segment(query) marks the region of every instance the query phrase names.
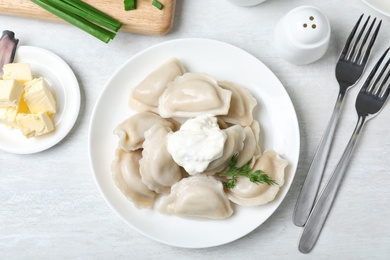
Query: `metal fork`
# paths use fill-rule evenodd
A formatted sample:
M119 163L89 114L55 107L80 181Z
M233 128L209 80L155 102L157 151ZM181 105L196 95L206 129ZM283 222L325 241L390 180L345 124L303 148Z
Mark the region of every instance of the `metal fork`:
M356 126L349 142L340 160L318 199L307 221L302 234L299 245L299 251L306 253L312 249L321 231L327 217L336 195L356 143L363 127L368 120L371 119L379 113L383 107L390 93L390 81L389 83L390 71L389 67L390 61L390 57L389 57L379 73L379 69L383 61L388 53L390 48L388 48L379 60L364 83L356 99L356 109L358 116L358 120Z
M304 226L311 211L314 204L323 174L337 123L344 98L347 90L356 84L362 75L381 25L380 21L371 37L367 47L366 46L372 30L376 21L376 17L372 22L362 39L362 37L370 19L370 15L366 20L356 37L355 36L364 14L360 17L349 36L337 62L335 74L340 87L336 103L330 120L318 147L311 165L307 174L296 204L293 216L293 221L296 226Z

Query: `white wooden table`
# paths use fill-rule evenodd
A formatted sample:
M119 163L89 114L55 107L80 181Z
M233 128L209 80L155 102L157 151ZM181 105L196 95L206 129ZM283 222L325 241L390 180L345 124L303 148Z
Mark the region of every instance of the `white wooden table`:
M291 220L295 203L313 155L333 108L338 91L338 86L334 76L335 64L339 53L354 23L362 13L371 14L383 19L383 26L374 49L368 68L372 68L374 62L390 44L390 18L371 9L359 0L332 1L270 0L258 6L247 8L238 7L221 0L214 1L200 0L194 1L178 0L172 32L164 36L150 36L120 33L114 41L106 45L68 24L52 23L0 15L0 30L13 30L20 40L20 45L29 45L45 48L59 55L72 67L80 83L81 97L81 109L77 122L68 136L55 147L40 153L29 155L16 155L0 151L0 259L7 259L193 259L390 259L390 133L390 104L386 107L376 119L368 123L363 132L332 210L314 250L308 255L301 254L297 248L298 242L302 229L295 226ZM213 248L197 249L176 248L159 243L145 237L127 225L108 207L94 182L88 159L87 143L89 123L94 105L106 82L123 63L143 49L168 40L188 37L199 37L220 40L234 45L254 55L271 69L284 85L292 100L298 116L301 138L301 152L296 176L285 199L277 210L265 223L248 235L234 242ZM321 60L306 66L292 65L280 58L274 47L273 32L279 18L293 8L304 4L310 4L321 8L330 20L332 31L329 49ZM348 141L356 122L354 100L360 85L348 92L324 178L330 174Z

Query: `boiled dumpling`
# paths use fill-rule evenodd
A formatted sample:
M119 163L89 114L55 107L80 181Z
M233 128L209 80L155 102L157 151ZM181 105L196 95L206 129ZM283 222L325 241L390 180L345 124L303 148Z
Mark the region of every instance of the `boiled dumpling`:
M141 177L139 171L139 161L142 157L141 150L134 151L130 152L126 152L121 149L117 149L115 158L111 166L114 180L116 185L127 198L134 203L137 208L152 208L154 204L154 201L156 193L148 189L146 185L142 182Z
M277 194L280 188L284 183L284 170L288 164L286 160L282 159L275 151L270 150L266 150L260 158L256 162L253 168L252 172L256 170L261 170L264 172L277 183L273 185L263 184L256 184L252 182L246 177L238 177L238 180L234 188L226 190L230 200L235 203L244 206L256 206L265 204L273 200Z
M143 144L142 158L140 161L140 172L143 183L145 183L148 188L158 193L168 193L172 185L179 181L182 177L182 169L174 161L172 157L168 152L167 147L167 134L172 131L170 128L160 125L155 125L145 133L145 140Z
M222 115L227 115L230 105L231 95L232 95L231 91L223 89L218 85L216 80L206 74L198 73L187 73L182 76L178 77L168 85L168 87L161 96L159 102L159 114L163 117L186 117L184 118L195 117L203 114Z
M150 112L141 112L134 115L125 120L117 126L114 130L114 134L116 134L119 138L118 146L125 151L132 151L141 148L144 141L144 133L154 125L159 124L170 128L175 130L176 126L172 120L162 118L158 115Z
M259 142L260 138L260 126L258 121L257 120L253 120L251 125L250 126L254 134L254 136L256 140L256 142L258 145L256 149L256 154L261 154L261 150Z
M256 159L260 156L261 152L259 142L259 136L260 128L258 122L254 119L250 127L244 127L245 136L244 145L243 149L241 151L238 155L236 166L237 167L239 168L243 166L249 161L251 161L250 167L251 166L252 167Z
M167 87L168 83L174 80L178 76L185 74L185 70L179 59L173 58L168 61L149 74L144 80L131 91L129 102L129 106L136 111L142 112L143 111L149 111L158 112L158 106L159 98L163 92Z
M248 90L232 82L226 81L218 82L219 86L223 88L232 92L231 102L230 103L230 107L227 115L220 116L225 122L235 124L239 124L243 126L250 126L253 120L252 112L257 103L256 99L252 95Z
M171 193L168 195L162 197L156 204L156 209L161 213L166 214L170 214L189 217L197 217L215 219L224 219L230 217L233 212L229 201L225 192L224 192L222 183L211 176L198 174L184 179L172 186Z
M241 151L244 145L245 134L244 129L238 125L234 125L222 131L227 135L224 147L223 153L221 157L211 162L204 173L210 174L214 174L222 171L228 167L230 161L233 156Z
M217 123L220 129L225 129L229 127L227 123L220 118L217 117Z

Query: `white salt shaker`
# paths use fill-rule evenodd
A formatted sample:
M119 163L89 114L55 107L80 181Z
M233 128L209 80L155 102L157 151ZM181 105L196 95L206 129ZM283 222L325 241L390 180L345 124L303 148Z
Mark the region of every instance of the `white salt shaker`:
M280 56L290 63L298 65L303 65L311 63L318 60L324 55L328 48L331 30L329 21L322 11L316 7L308 5L304 5L293 9L281 18L276 26L275 37L276 46L279 52Z

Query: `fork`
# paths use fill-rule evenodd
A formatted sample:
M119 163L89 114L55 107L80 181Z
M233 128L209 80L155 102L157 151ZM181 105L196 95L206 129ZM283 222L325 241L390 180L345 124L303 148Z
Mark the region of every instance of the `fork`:
M364 14L360 17L352 30L340 55L335 69L336 78L339 84L339 92L332 116L325 131L315 154L312 162L297 200L293 215L293 221L296 226L304 226L311 211L315 201L322 177L334 134L344 98L348 89L355 85L362 75L381 25L380 21L371 37L367 47L366 44L376 21L376 17L372 22L363 38L362 37L365 30L370 19L369 15L356 37L355 36Z
M302 234L299 245L299 250L303 253L308 253L313 247L321 231L337 193L356 143L363 127L368 120L376 116L382 109L390 93L390 84L389 80L390 74L390 69L388 69L390 61L390 57L379 72L381 64L388 53L390 48L388 48L381 57L367 78L357 96L355 107L357 112L358 118L356 126L349 142L340 160L318 199L307 221Z

